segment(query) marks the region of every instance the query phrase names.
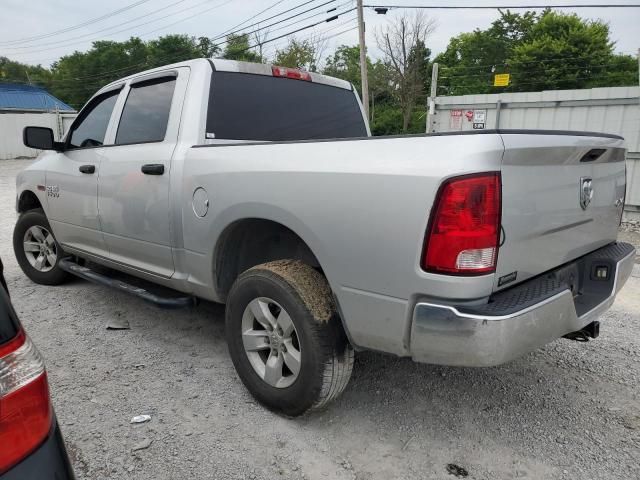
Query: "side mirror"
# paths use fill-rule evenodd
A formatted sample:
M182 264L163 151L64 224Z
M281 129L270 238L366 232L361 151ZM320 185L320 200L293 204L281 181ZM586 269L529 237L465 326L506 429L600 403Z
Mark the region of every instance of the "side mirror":
M61 150L61 143L54 141L53 129L45 127L28 126L23 129L23 142L25 146L36 149L45 150Z

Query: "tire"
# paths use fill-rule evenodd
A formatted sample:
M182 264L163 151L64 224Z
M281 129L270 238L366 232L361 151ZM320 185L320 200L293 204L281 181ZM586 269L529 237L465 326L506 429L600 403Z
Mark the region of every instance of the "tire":
M55 239L48 221L42 209L34 209L20 215L14 228L13 241L14 252L19 265L26 276L36 283L46 285L59 285L69 278L69 274L59 267L59 263L64 255L64 251ZM31 251L26 251L27 243L34 249L42 247L43 249ZM43 262L38 263L41 257Z
M324 276L308 265L295 260L280 260L259 265L242 273L234 283L227 299L226 316L226 334L230 355L240 379L255 398L266 407L289 416L298 416L309 410L321 409L340 395L350 380L354 359L354 351L347 338L336 310L330 288ZM271 332L265 325L274 321ZM273 371L277 371L283 376L278 380L278 375Z

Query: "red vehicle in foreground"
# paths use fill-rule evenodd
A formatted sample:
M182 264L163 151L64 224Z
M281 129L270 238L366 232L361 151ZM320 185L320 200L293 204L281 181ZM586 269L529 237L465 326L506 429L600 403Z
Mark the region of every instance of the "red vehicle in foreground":
M14 480L46 479L66 480L74 478L64 443L52 407L43 359L23 329L11 304L1 261L0 262L0 480Z

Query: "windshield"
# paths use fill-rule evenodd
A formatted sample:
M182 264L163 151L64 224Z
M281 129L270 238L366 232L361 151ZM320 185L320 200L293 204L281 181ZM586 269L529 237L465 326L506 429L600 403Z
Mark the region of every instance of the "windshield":
M207 137L220 139L277 141L359 137L367 136L364 120L354 92L346 89L311 82L242 73L224 72L214 72L211 85L207 122Z

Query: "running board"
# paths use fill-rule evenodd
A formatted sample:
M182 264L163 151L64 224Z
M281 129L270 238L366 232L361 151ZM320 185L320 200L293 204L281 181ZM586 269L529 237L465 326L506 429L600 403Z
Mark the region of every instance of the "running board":
M71 257L60 259L59 267L63 270L83 279L99 284L111 287L124 292L138 297L146 301L154 304L162 308L173 309L195 306L197 302L197 298L189 296L166 296L159 294L153 293L148 290L98 272L87 267L79 265L73 261ZM159 289L164 290L168 293L179 293L172 290L150 284Z

